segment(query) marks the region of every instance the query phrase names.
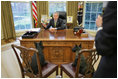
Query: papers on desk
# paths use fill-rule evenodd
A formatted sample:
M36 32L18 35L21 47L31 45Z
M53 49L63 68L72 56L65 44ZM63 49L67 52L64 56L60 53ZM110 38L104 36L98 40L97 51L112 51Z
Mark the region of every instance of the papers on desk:
M29 29L26 33L22 35L22 38L33 38L37 36L41 29L39 28L32 28L34 29Z
M49 29L53 28L52 27L51 25Z
M34 28L27 30L31 32L35 32L39 33L41 29L42 28Z

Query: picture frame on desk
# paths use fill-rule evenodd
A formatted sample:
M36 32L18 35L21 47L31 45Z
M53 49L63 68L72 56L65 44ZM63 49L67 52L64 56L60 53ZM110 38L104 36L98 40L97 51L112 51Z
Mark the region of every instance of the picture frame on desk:
M73 23L73 16L67 16L67 23Z

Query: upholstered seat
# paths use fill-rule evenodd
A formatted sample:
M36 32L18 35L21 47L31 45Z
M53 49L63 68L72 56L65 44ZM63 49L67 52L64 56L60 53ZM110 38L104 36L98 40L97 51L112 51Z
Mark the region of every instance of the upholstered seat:
M93 67L95 63L96 63L99 58L99 55L97 55L96 49L83 49L79 51L77 65L78 66L74 67L73 68L72 63L64 64L61 65L61 70L60 74L61 74L63 78L63 73L62 72L65 72L69 77L74 78L78 78L83 77L87 78L92 77L94 71L94 67ZM88 53L88 57L87 55L85 58L87 65L87 69L84 74L84 75L79 73L80 67L80 63L81 57L79 57L85 53Z
M48 62L48 64L43 67L42 68L42 77L47 77L52 74L55 70L58 70L58 66L55 64L51 64L53 63ZM58 71L56 71L56 75L58 75ZM50 73L49 74L49 72L50 72Z
M58 75L58 65L54 64L53 64L49 62L44 66L43 67L41 66L39 57L38 50L37 50L33 48L27 48L22 46L18 46L13 44L11 45L14 51L17 58L18 62L19 63L22 75L23 79L26 75L27 76L31 78L45 78L52 74L52 73L56 71L56 75ZM37 66L36 66L38 70L38 73L36 74L34 74L34 72L31 66L32 61L32 57L35 53L36 54ZM20 51L19 53L16 49L20 50ZM17 54L20 53L20 55Z
M61 69L63 69L63 71L64 71L68 70L69 71L65 73L67 74L71 77L74 78L75 77L76 67L74 67L73 68L72 63L68 63L70 64L63 64L61 65ZM78 74L80 78L81 77L84 76L82 74Z

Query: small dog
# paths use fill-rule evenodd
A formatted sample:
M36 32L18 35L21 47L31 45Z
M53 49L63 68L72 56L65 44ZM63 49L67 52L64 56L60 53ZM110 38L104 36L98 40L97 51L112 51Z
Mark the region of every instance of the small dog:
M72 65L74 67L76 67L78 59L78 54L81 49L81 43L78 47L78 45L75 45L72 49L73 52L76 52L76 56L74 61Z
M87 67L88 65L84 56L81 54L80 59L80 64L79 73L83 74L84 76L87 70ZM82 47L80 43L79 47L78 45L73 46L75 47L71 49L73 50L72 51L76 53L76 56L74 62L72 64L73 67L76 67L77 65L78 57L79 51L80 51ZM92 75L94 72L94 67L93 70ZM87 74L91 72L89 71L88 71Z
M34 43L36 48L38 51L40 62L40 63L42 67L46 65L47 64L48 64L45 60L45 58L43 52L44 47L43 46L42 41L38 42L36 42ZM35 53L32 57L31 67L33 71L34 74L37 74L38 72L38 67L37 62L36 55Z
M80 64L79 73L83 74L84 75L87 69L87 64L84 56L81 54L80 58L81 56L80 60ZM80 51L82 47L80 43L79 47L78 45L73 46L75 47L71 49L73 50L72 51L76 53L76 56L74 62L72 64L73 67L76 67L77 65L78 57L79 51Z

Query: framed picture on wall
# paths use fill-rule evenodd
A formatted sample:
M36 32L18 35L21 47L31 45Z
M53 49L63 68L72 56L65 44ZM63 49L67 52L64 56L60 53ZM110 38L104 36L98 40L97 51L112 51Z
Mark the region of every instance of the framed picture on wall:
M73 16L67 16L67 23L73 23Z
M46 23L47 21L47 15L41 15L41 23Z
M41 15L41 23L49 23L50 19L52 19L52 17L48 17L47 15Z

